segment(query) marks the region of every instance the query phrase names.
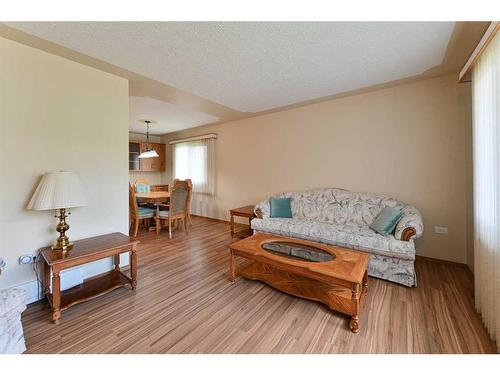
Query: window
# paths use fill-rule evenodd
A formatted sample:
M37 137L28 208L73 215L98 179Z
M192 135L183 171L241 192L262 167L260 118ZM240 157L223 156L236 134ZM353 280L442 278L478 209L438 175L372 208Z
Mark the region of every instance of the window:
M183 180L189 178L193 181L193 193L211 195L215 195L215 136L197 139L173 142L173 177Z
M483 321L490 333L492 338L496 340L498 350L500 350L500 304L498 300L500 292L500 145L500 34L497 34L479 58L474 67L472 79L473 87L473 115L474 203L474 248L475 300L478 311L482 313Z

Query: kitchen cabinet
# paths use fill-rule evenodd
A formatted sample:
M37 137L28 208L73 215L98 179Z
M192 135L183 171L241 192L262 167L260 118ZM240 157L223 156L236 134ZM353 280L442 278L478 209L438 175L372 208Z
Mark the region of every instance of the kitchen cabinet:
M134 142L129 142L129 170L132 171L159 172L165 170L166 145L158 143ZM154 149L158 153L159 157L149 158L139 158L139 154L145 151L148 147Z

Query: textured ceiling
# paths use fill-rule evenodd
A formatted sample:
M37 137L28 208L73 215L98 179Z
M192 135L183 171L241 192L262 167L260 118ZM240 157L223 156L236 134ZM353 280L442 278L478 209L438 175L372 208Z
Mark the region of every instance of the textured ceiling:
M133 132L146 133L146 126L138 120L142 119L153 120L155 123L150 126L150 134L158 135L194 127L218 121L217 117L212 116L192 110L154 99L145 97L137 97L131 96L129 106L129 130Z
M455 22L271 22L226 23L134 22L94 23L90 22L32 23L7 23L23 31L148 77L190 93L242 112L258 112L417 75L441 63Z

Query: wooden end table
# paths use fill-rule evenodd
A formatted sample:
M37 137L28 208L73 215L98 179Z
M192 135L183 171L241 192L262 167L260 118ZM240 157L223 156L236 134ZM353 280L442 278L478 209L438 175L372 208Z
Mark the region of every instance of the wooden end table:
M251 220L255 217L254 210L255 206L249 205L230 210L230 216L231 236L232 239L235 236L242 238L248 237L252 234L251 229ZM245 217L249 219L249 226L248 230L240 231L235 231L235 227L234 218L236 216L241 217Z
M63 257L61 253L54 251L49 247L42 249L41 253L44 264L44 276L43 283L44 293L52 308L52 321L57 324L61 316L62 311L72 306L92 299L107 293L117 288L130 284L133 291L137 285L137 246L138 242L121 233L113 233L75 241L72 249ZM86 280L81 284L61 292L60 287L60 272L65 269L77 266L113 256L114 270ZM130 258L130 277L120 271L120 253L129 252ZM52 272L52 291L49 285Z
M230 278L233 282L236 276L235 261L235 256L240 256L253 261L238 272L242 276L249 279L261 281L279 290L292 295L324 303L331 309L351 316L350 327L351 331L355 333L359 332L359 316L364 298L368 291L368 274L367 269L370 256L366 253L309 241L273 235L259 232L250 237L230 244Z

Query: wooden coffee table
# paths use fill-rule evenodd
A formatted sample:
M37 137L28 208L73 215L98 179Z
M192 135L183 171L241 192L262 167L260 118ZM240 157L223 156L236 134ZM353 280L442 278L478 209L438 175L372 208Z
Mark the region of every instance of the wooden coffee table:
M238 274L248 279L259 280L279 290L292 295L324 303L331 309L351 316L350 327L352 332L359 333L359 316L361 307L368 290L368 277L367 268L369 260L369 255L365 253L309 241L278 236L265 233L257 233L252 236L230 244L230 277L233 282L236 276L235 256L240 256L254 261L240 270Z

